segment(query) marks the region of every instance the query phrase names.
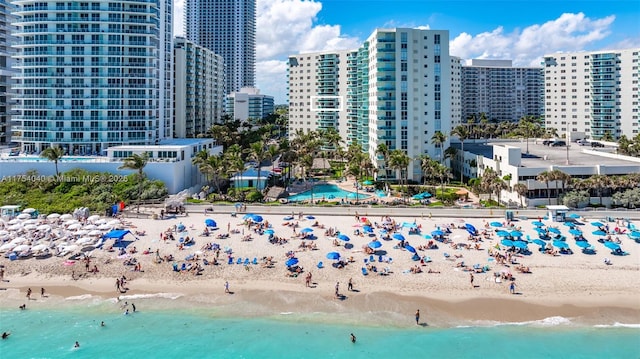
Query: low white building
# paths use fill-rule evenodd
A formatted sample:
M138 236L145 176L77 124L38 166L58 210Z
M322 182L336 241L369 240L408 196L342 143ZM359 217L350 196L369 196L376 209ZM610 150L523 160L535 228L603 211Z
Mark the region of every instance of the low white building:
M135 154L149 153L149 160L143 171L149 179L164 181L170 195L185 189L192 189L197 190L206 180L197 167L192 164L192 159L199 150L207 149L211 155L222 153L222 146L216 146L213 139L169 139L161 142L157 145L126 145L107 148L107 156L64 156L58 163L58 169L60 173L79 168L94 172L105 172L117 175L128 175L134 171L119 169L122 165L125 158ZM35 156L9 156L3 153L0 159L0 178L8 178L25 174L29 171L36 171L39 176L55 176L55 167L54 163L43 158Z
M271 114L274 113L274 100L273 96L264 95L260 93L259 89L250 87L243 87L239 92L233 92L227 96L226 103L225 114L230 116L234 120L246 121L248 119L262 119Z

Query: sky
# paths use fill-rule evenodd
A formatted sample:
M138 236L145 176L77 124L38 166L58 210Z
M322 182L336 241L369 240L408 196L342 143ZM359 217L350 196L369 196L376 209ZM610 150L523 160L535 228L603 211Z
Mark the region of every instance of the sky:
M286 104L286 61L289 56L308 52L355 49L377 28L416 27L428 29L449 30L450 42L450 54L465 59L510 59L517 66L539 66L543 56L549 53L613 49L640 48L640 0L498 0L494 1L436 0L257 0L256 85L263 94L274 96L276 104ZM174 35L183 35L184 0L175 0Z

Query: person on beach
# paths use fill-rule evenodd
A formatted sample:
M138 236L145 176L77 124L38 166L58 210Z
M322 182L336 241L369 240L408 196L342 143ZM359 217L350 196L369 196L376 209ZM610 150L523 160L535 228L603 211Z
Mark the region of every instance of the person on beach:
M352 333L350 334L351 342L354 343L356 342L356 336Z
M45 290L42 286L41 291L41 297L45 297Z
M420 313L419 309L418 309L415 314L415 317L416 325L419 325Z
M18 307L22 310L25 310L26 308L26 304L22 304L21 306Z
M473 273L470 273L470 283L472 288L475 288L474 283L474 278Z
M353 291L353 283L352 278L349 278L348 285L348 291Z
M229 288L229 284L227 280L225 283L225 293L229 294L230 292Z
M0 270L0 281L3 281L4 283L4 274L5 272L4 267L1 267Z
M515 294L515 288L516 286L515 281L512 281L510 284L510 285L509 289L511 294Z
M136 311L136 307L134 303L132 303L132 309L135 314Z
M28 300L29 298L29 300L31 299L31 295L32 291L31 288L28 288L26 296Z
M337 282L335 288L335 297L338 298L340 297L339 292L339 282Z

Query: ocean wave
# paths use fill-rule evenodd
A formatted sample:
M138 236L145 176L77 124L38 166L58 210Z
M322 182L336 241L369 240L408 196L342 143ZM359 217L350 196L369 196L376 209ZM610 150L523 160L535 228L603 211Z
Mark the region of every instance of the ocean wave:
M144 294L126 295L122 295L117 298L120 300L127 300L146 299L157 298L174 300L179 298L183 296L183 294L175 293L154 293L150 294Z
M85 294L83 295L66 297L65 300L84 300L91 299L94 297L90 294Z
M604 324L600 325L594 325L595 328L629 328L640 329L640 324L630 324L615 322L614 324L608 325Z
M477 321L472 324L474 325L460 325L456 328L467 328L475 326L480 327L512 326L527 326L546 327L564 325L568 325L573 324L571 320L567 318L559 316L552 316L554 317L549 317L538 320L519 322L510 322L488 321Z
M295 313L293 312L282 312L278 314L282 315L291 315Z

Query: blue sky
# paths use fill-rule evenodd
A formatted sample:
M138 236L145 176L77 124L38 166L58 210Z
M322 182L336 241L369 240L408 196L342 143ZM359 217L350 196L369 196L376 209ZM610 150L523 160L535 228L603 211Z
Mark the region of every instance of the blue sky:
M539 64L544 54L563 51L640 48L640 0L584 0L580 1L542 0L482 1L448 0L257 0L257 85L264 94L273 95L277 103L286 103L286 60L288 56L300 53L328 50L355 49L375 28L416 27L450 30L450 54L464 58L511 59L516 65L529 66ZM184 0L175 0L175 34L182 34Z

